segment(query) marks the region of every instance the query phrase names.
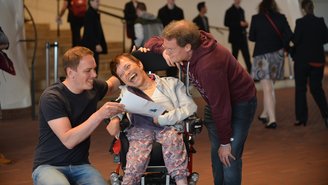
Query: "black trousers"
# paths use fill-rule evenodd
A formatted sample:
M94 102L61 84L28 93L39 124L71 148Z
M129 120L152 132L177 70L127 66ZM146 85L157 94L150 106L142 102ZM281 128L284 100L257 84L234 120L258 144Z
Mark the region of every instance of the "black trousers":
M70 22L70 26L72 38L72 47L76 46L81 45L81 41L82 37L81 34L81 30L83 26L83 19L82 21L78 20L75 20Z
M245 63L246 67L248 72L251 73L251 69L252 63L251 65L249 50L247 38L245 36L245 38L240 40L237 42L233 42L231 43L232 49L232 55L237 59L238 59L238 55L240 49L241 50Z
M307 89L307 84L309 85L310 91L316 103L319 108L323 118L328 118L328 111L327 102L324 91L322 87L322 83L324 72L324 66L320 67L315 67L311 66L307 63L301 63L295 62L294 68L295 76L295 108L296 120L303 122L307 122L308 118L308 111L306 95Z

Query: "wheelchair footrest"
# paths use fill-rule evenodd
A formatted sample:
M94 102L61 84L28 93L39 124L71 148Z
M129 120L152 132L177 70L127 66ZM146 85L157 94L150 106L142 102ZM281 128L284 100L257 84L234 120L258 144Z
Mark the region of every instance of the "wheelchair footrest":
M141 181L141 185L175 185L175 184L174 180L170 178L170 176L164 173L147 173L142 177Z

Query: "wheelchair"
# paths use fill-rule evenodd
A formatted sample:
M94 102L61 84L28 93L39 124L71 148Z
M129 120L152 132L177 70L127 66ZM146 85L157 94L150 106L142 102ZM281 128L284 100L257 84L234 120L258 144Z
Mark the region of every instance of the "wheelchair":
M194 144L194 136L201 132L203 123L202 120L195 115L193 115L176 124L175 127L179 132L183 134L183 138L186 148L187 152L188 168L189 173L188 182L189 185L196 185L199 178L199 174L197 172L193 172L193 155L196 151L193 146ZM160 143L154 141L152 150L150 154L150 161L146 170L144 174L141 179L141 185L174 185L175 183L174 179L170 178L164 163L162 152L162 147ZM112 144L110 147L110 151L114 156L114 160L117 164L116 170L110 174L110 185L120 185L123 178L123 174L119 173L121 168L123 172L126 164L126 156L129 147L129 143L126 134L126 129L129 125L128 119L124 119L121 123L121 132L118 140L114 139Z
M193 172L193 154L197 152L194 147L193 148L195 135L201 132L203 123L203 121L194 114L182 121L174 125L179 132L183 134L183 138L186 148L187 152L188 168L189 173L188 182L189 185L196 185L199 178L199 174L197 172ZM141 185L175 185L175 180L170 177L165 166L162 151L162 147L160 143L154 141L152 150L150 154L150 160L147 168L141 179ZM121 121L121 132L118 139L114 139L112 144L110 147L110 151L114 157L114 162L118 164L115 171L111 172L109 182L112 185L120 185L122 181L124 173L126 162L126 156L129 147L129 143L126 134L126 129L130 124L127 118L126 118ZM132 53L135 57L142 61L145 71L154 71L165 70L169 67L164 59L161 55L149 52L145 53L138 51ZM154 66L154 61L157 63Z

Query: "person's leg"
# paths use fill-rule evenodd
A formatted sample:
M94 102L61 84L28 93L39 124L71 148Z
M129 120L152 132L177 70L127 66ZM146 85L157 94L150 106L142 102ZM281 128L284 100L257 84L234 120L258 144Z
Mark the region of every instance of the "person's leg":
M325 94L325 93L322 87L322 83L324 72L324 67L311 67L309 79L310 91L316 103L317 104L324 119L328 117L328 111L327 100Z
M251 68L252 66L250 58L249 49L248 44L246 36L245 38L242 42L241 40L241 44L240 48L245 62L245 64L247 68L248 73L251 73Z
M242 156L244 147L250 126L253 120L257 105L256 97L247 102L240 103L238 104L232 105L232 129L233 131L232 136L233 140L231 143L232 151L232 155L237 159L231 161L231 167L223 167L224 173L224 185L240 185L242 177Z
M264 79L260 81L263 89L263 94L264 106L265 106L264 110L266 110L269 117L269 121L268 125L270 125L270 123L276 122L275 107L275 93L272 80L266 79Z
M69 167L56 167L48 165L42 165L40 166L39 166L34 170L32 174L33 182L34 185L59 185L57 184L64 185L70 185L70 183L68 179L64 173L66 170L64 169Z
M83 26L83 21L73 21L69 23L71 24L70 25L72 40L72 47L77 46L81 44L81 30Z
M306 95L307 89L307 81L309 68L308 64L296 63L294 64L295 82L295 111L296 121L306 123L308 119L308 111Z
M234 56L236 60L238 59L239 45L240 44L235 43L231 43L231 45L232 51L231 51L233 56Z
M141 179L142 174L144 173L148 165L150 158L150 153L152 149L152 144L154 139L154 135L152 131L149 130L132 127L128 132L129 147L128 152L126 158L126 168L124 172L123 180L122 185L130 185L139 183Z
M205 106L204 115L204 124L206 127L208 131L208 135L210 140L211 148L211 156L212 168L212 172L214 180L214 185L223 185L223 167L221 162L220 161L218 153L219 146L220 144L219 139L217 133L217 128L215 123L212 118L212 114L209 106L207 105Z
M166 127L161 131L156 134L156 138L159 143L162 144L162 148L163 156L165 163L167 169L170 176L176 180L176 184L187 184L187 178L189 174L187 167L188 167L187 151L183 140L183 134L179 133L172 127Z
M70 176L71 181L78 185L108 185L108 183L107 183L99 172L98 170L97 170L89 164L85 164L83 165L73 165L69 166Z

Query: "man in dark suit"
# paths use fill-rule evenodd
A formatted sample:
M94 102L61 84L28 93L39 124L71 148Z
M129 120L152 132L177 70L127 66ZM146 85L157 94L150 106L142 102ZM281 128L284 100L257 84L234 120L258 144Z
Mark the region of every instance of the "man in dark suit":
M174 20L180 20L184 19L184 13L182 9L175 4L175 0L167 0L167 4L158 10L158 17L161 21L163 23L163 27L164 27ZM166 71L166 76L169 76L176 77L178 72L177 68L173 67L171 67L167 70Z
M84 18L84 31L83 36L81 41L81 45L93 51L94 55L93 54L96 64L96 72L98 75L99 63L99 54L107 54L107 45L102 27L101 22L100 13L98 12L99 4L99 0L88 0L88 7L89 7Z
M164 27L168 24L173 20L180 20L184 19L184 13L182 9L175 4L175 0L167 0L167 4L161 8L159 9L158 13L158 17L162 22Z
M209 33L210 32L209 27L209 23L208 19L206 15L207 11L207 8L204 1L199 3L198 2L197 8L199 12L199 15L194 18L193 21L199 28L199 29Z
M226 11L224 21L224 25L228 27L229 29L229 42L231 43L232 49L232 53L235 58L238 59L238 54L239 50L241 50L247 69L247 70L250 74L251 70L251 66L250 57L247 39L247 35L246 28L248 27L248 23L245 19L245 16L244 11L240 6L241 0L234 0L234 4Z
M131 51L134 45L135 36L134 27L135 21L138 17L136 13L136 9L138 2L137 0L131 0L131 1L126 3L124 9L124 18L126 22L126 26L127 36L130 40L131 38L131 47L130 49Z

